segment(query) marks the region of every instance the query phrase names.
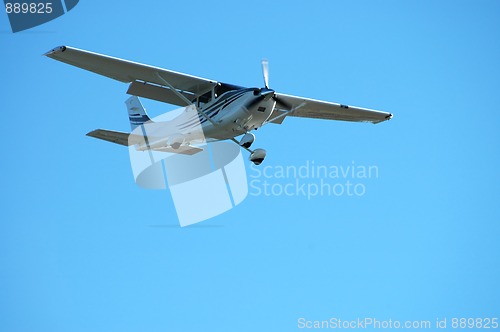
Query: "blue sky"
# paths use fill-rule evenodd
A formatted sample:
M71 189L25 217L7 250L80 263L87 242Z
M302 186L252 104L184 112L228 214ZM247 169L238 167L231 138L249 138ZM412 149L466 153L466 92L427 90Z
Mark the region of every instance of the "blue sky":
M320 320L371 317L404 321L500 316L499 184L500 68L500 4L496 1L324 1L250 3L218 2L102 2L82 0L69 14L26 32L11 34L6 15L0 15L3 129L0 133L2 144L2 216L0 224L0 331L297 331L297 319ZM281 126L270 125L258 131L256 145L269 151L264 166L300 167L308 162L327 166L376 165L379 177L359 180L367 189L361 197L249 196L239 207L194 227L179 228L169 192L143 190L134 184L127 149L84 136L95 128L129 130L125 107L127 85L45 58L42 54L57 45L68 45L221 81L246 86L262 86L260 59L270 59L270 87L280 92L393 112L394 120L376 125L289 118ZM143 100L152 116L172 109L169 105ZM279 186L291 179L270 179ZM248 175L255 174L247 161Z

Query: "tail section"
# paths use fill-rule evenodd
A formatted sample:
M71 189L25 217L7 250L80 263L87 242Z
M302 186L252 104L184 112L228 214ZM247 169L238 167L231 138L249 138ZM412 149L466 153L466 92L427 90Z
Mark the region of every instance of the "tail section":
M147 114L142 104L137 96L132 96L125 101L126 107L127 105L128 114L132 131L136 128L151 120Z

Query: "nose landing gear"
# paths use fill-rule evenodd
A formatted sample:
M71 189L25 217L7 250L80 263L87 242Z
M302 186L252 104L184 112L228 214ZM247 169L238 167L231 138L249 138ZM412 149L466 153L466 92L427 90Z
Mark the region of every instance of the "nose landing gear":
M253 162L255 165L259 165L262 163L266 156L266 150L258 148L259 149L251 150L250 147L255 139L255 135L251 133L246 133L239 141L234 138L230 139L239 145L249 152L250 152L249 160Z
M250 155L249 160L253 162L255 165L259 165L262 163L266 156L266 150L262 149L258 148L260 149L255 149Z

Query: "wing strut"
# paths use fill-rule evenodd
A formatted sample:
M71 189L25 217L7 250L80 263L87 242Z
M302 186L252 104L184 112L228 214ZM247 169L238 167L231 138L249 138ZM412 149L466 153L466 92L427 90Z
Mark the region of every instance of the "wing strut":
M286 115L291 115L293 112L302 107L306 105L306 103L301 103L301 104L275 117L270 120L265 121L265 122L263 125L270 123L274 121L282 118L288 116Z
M166 80L161 76L159 72L155 72L156 76L170 88L172 92L173 92L182 100L186 102L186 106L192 105L193 103L188 99L180 92L176 89Z
M170 88L176 95L187 103L187 105L191 105L194 104L181 93L178 91L167 81L157 72L156 71L156 76ZM204 112L197 108L195 104L195 107L198 113L207 119L210 123L216 127L220 126ZM239 142L234 138L229 139L231 140L248 151L248 152L253 153L254 151L250 149L240 145L240 142ZM301 104L300 106L293 109L289 112L286 112L285 115L293 111L298 108L304 106ZM282 115L278 116L281 117Z

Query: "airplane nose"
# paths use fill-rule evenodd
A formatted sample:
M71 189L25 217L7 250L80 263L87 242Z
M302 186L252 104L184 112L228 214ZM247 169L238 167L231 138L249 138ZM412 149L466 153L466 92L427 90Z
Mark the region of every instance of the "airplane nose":
M253 94L255 96L245 107L250 108L261 102L270 100L270 99L274 97L275 93L275 90L265 88L257 89L258 88L254 89Z
M275 91L270 89L261 89L261 94L262 96L266 96L270 94L274 94Z
M263 96L265 101L269 100L272 96L274 96L275 91L270 89L261 89L261 96Z
M274 90L265 88L255 88L253 91L253 95L256 96L263 96L265 97L271 94L274 94L275 92Z

